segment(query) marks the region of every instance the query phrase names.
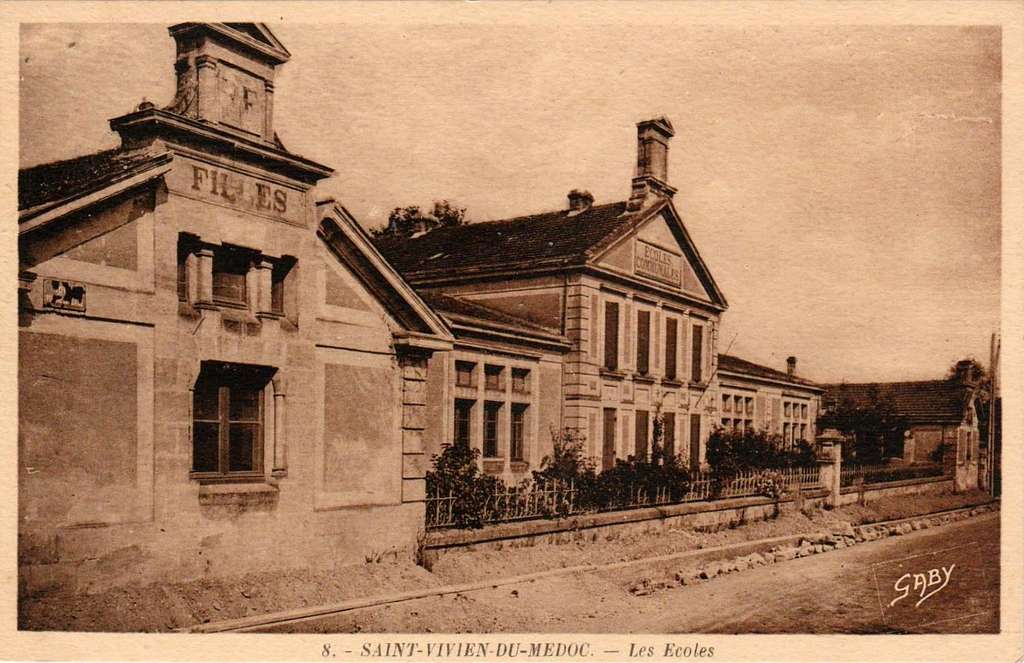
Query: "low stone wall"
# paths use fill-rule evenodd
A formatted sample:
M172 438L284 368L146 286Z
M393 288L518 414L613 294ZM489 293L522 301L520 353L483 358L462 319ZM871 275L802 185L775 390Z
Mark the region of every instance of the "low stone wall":
M757 496L680 504L583 515L559 519L542 519L494 525L475 530L441 530L428 533L424 543L424 561L428 566L440 554L451 548L495 549L564 543L581 540L596 540L624 535L685 528L712 531L744 523L767 519L774 513L776 503L769 498ZM950 492L955 488L952 476L922 478L845 487L840 490L836 506L866 502L894 495ZM823 489L802 491L802 501L807 504L822 505L830 501L830 491ZM793 495L778 502L779 511L799 508Z
M425 544L428 561L448 549L465 548L493 549L565 542L586 539L595 540L619 535L661 531L682 528L715 530L742 523L766 519L774 513L777 503L770 498L758 496L689 503L583 515L560 519L527 521L500 524L476 530L445 530L428 533ZM828 490L803 490L802 501L806 504L823 504L828 496ZM777 502L780 510L799 508L793 496Z
M954 477L944 476L938 477L928 477L880 483L864 484L860 486L848 486L841 489L837 505L840 506L875 500L884 497L907 494L927 494L953 491L955 487Z

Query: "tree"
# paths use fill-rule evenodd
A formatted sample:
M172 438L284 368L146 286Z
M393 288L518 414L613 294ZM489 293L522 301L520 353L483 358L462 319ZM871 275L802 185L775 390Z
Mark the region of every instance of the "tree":
M969 357L956 362L950 366L946 373L946 380L963 380L968 383L973 384L982 384L987 378L987 372L982 364L972 357Z
M465 208L454 207L448 200L434 201L432 212L424 213L419 206L396 207L391 212L386 226L372 231L373 236L381 238L399 238L404 239L439 228L458 226L465 224Z
M854 436L853 446L844 445L843 452L846 458L855 459L860 462L880 462L885 455L902 455L902 435L907 423L897 414L891 396L883 393L874 384L868 392L867 398L860 402L854 399L846 390L845 386L840 385L835 404L819 417L818 421L821 428L834 428L840 431Z

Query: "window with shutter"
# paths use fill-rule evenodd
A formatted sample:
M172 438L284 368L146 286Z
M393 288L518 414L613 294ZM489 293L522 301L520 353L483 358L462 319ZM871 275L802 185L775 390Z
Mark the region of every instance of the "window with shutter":
M619 326L619 305L614 302L606 302L605 307L604 360L604 367L609 370L613 371L618 369Z
M643 310L637 310L637 370L641 375L645 375L649 373L650 353L650 312Z
M662 432L663 436L662 443L665 458L667 459L675 456L675 413L668 412L663 415L662 422L663 427Z
M692 329L692 350L691 367L692 365L691 378L692 382L701 383L703 379L703 327L699 325L694 325Z
M646 460L648 453L648 411L637 410L635 414L635 454L638 460Z
M665 360L665 378L668 380L676 380L677 376L677 362L676 358L677 352L677 336L678 332L677 325L677 321L673 318L666 318Z

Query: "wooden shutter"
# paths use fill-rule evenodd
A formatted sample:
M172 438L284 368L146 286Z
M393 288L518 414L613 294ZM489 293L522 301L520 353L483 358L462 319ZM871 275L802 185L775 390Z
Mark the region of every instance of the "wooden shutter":
M605 309L604 359L604 367L610 370L617 370L618 366L618 341L619 319L619 307L617 303L613 302L605 302Z
M690 440L689 445L690 457L690 461L689 465L691 470L700 470L700 449L701 427L701 416L698 414L690 414Z
M671 412L666 412L663 416L663 436L662 445L664 452L665 458L667 458L675 456L675 414Z
M691 378L693 382L702 382L703 378L703 327L699 325L693 325L692 352L692 356L691 360L692 372Z
M602 460L602 469L607 470L614 467L616 452L615 438L616 434L616 410L612 408L604 408Z
M647 458L648 444L648 411L637 410L635 414L635 454L638 459L643 460Z
M648 374L650 371L650 312L643 310L637 310L637 371L641 374Z
M665 362L665 378L669 380L676 380L677 376L677 362L676 358L677 352L677 333L678 335L677 321L673 318L666 318Z

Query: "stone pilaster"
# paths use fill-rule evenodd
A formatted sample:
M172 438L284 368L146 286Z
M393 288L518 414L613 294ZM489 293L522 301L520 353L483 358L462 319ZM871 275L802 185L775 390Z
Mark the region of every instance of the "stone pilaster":
M401 351L399 358L402 373L402 502L422 502L425 498L425 476L428 469L428 459L425 452L424 437L424 430L426 426L426 387L428 355L410 350Z
M198 286L196 296L196 305L201 306L212 306L213 300L213 250L208 248L203 248L196 253L197 259L197 280Z

